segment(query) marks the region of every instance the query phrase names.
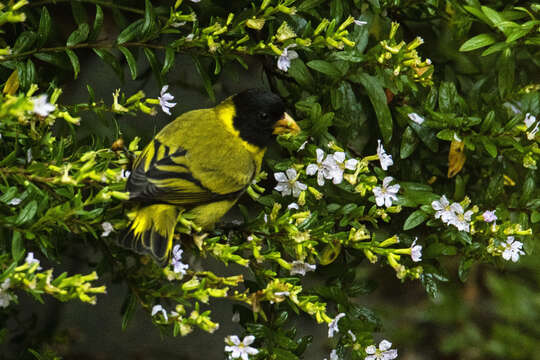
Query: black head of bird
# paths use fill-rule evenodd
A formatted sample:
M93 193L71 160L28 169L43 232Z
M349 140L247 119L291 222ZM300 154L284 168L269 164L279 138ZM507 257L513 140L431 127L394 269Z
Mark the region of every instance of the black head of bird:
M298 133L300 129L293 119L285 111L285 105L280 97L270 92L263 89L248 89L231 97L237 111L236 112L233 122L234 127L239 131L241 137L246 141L263 149L271 142L273 134Z

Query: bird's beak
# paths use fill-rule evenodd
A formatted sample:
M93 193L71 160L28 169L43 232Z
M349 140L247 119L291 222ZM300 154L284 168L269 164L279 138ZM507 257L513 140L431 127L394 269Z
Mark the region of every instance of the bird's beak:
M275 123L273 133L277 135L288 134L296 135L300 133L301 129L291 116L285 112L282 118Z

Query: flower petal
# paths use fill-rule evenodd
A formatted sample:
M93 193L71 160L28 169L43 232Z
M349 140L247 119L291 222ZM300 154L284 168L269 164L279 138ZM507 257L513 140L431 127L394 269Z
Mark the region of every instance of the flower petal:
M294 169L292 168L290 168L286 170L286 174L289 180L293 180L295 179L297 175L297 171Z

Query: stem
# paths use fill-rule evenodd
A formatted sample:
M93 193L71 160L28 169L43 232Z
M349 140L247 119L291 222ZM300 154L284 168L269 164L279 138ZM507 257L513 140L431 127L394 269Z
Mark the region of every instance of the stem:
M116 4L113 2L104 1L100 0L79 0L80 2L93 3L91 4L101 5L107 7L114 8L125 11L140 14L144 14L144 10ZM33 7L50 4L53 5L64 2L71 2L71 0L44 0L42 1L32 2L27 6Z
M120 46L127 47L144 47L165 50L165 45L152 44L140 42L128 42L120 44L111 42L109 43L82 43L70 46L64 46L45 48L29 50L29 51L19 53L2 57L0 62L7 61L26 56L31 55L35 53L52 52L62 52L67 50L85 48L116 48Z

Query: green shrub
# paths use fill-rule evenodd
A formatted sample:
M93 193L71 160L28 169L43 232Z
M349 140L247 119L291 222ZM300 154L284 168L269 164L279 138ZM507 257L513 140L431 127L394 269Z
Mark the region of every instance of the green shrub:
M540 223L540 192L538 185L540 89L540 4L523 1L435 0L347 0L179 1L11 1L0 5L0 136L0 320L5 345L14 339L6 324L21 311L16 302L24 291L40 302L48 295L61 301L106 302L104 277L125 283L130 290L118 321L126 328L135 309L143 308L164 333L186 336L196 328L213 333L219 326L208 309L216 298L230 301L245 332L225 339L225 357L239 357L239 350L252 349L250 359L301 359L313 337L295 330L295 319L307 315L316 323L328 324L330 359L392 359L395 354L382 339L389 338L401 352L417 353L417 358L512 359L539 358L540 263L533 255ZM213 258L230 265L233 276L183 264L180 252L166 268L117 246L116 241L128 223L129 206L124 188L132 158L152 136L132 119L157 116L165 91L174 95L180 88L204 91L211 101L190 108L216 104L227 73L239 70L262 78L262 85L282 96L303 131L298 137L280 136L265 158L264 170L238 205L241 221L225 222L205 237L197 235L188 211L179 218L176 239L184 251L198 258ZM373 292L377 282L381 289L392 287L387 268L402 282L420 283L427 293L418 304L402 304ZM96 84L112 97L101 97L87 79L91 59L99 59L114 71L126 90ZM199 84L167 81L179 60L187 57L201 77ZM38 359L62 355L49 339L33 340L28 351ZM75 260L88 266L89 274L65 272L54 277L52 267ZM65 89L87 89L87 101L70 101ZM139 80L150 81L152 95L148 96ZM405 297L414 292L404 285L396 291ZM247 347L237 346L242 336ZM404 305L417 312L404 313ZM500 275L503 266L512 273Z

